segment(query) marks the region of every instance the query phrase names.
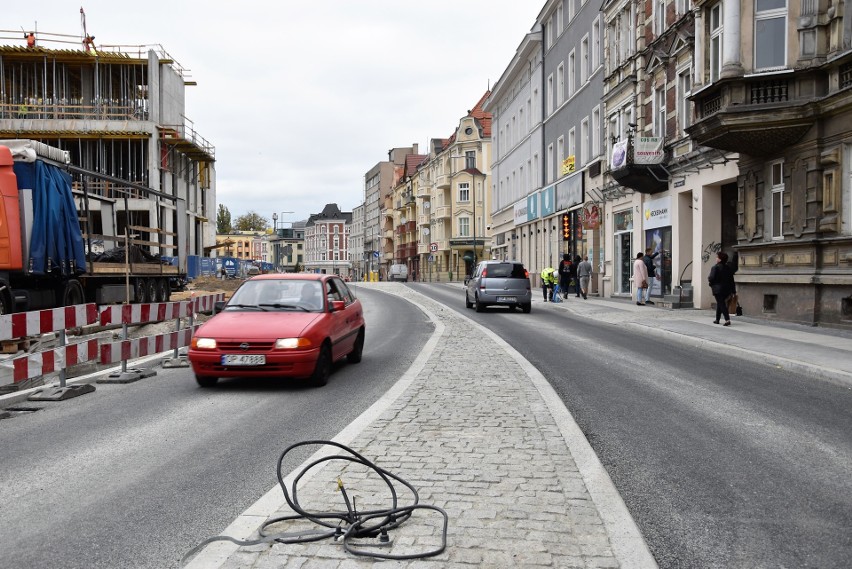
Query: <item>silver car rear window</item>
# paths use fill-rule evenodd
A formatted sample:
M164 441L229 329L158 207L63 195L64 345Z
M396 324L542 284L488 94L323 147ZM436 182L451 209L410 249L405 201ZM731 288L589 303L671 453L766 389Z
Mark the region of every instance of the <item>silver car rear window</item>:
M526 278L525 270L522 264L504 263L497 264L489 264L485 269L487 278Z

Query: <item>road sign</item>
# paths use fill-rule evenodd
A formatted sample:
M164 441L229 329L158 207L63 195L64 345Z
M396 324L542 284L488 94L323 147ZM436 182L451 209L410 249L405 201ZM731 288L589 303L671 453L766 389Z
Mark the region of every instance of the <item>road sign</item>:
M378 251L374 251L373 253L373 257L376 258L380 257L379 256L379 252Z
M433 243L430 244L430 251L433 252L437 252L438 250L438 244L433 242Z
M430 262L434 262L434 257L433 255L429 255L428 260Z

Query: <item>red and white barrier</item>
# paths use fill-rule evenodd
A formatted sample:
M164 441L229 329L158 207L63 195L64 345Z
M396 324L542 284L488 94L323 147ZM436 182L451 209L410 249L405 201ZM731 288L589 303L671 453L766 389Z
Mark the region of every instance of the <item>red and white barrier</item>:
M193 296L194 309L194 313L203 313L212 312L216 301L225 301L225 293L216 293L218 294L213 294L201 296Z
M190 301L179 301L181 302L111 305L100 308L100 325L119 324L139 324L149 322L155 322L192 316Z
M97 339L92 339L87 341L57 348L52 350L25 355L11 360L12 366L12 383L18 383L34 377L64 370L66 367L94 360L99 357L99 343ZM0 384L9 383L2 380L9 378L8 374L3 374L0 378Z
M137 358L183 347L188 346L190 342L194 328L185 328L178 331L147 337L123 340L115 342L104 343L100 344L100 364L110 364Z
M55 349L25 355L0 363L0 385L19 382L53 372L63 372L67 366L97 360L104 365L120 362L126 367L127 360L181 348L189 345L196 326L191 318L198 312L212 312L215 302L224 300L224 293L194 297L188 301L164 303L129 304L105 306L99 311L95 303L46 310L6 315L0 315L0 341L57 332L98 322L102 325L117 324L140 324L190 318L190 327L154 336L103 343L96 339L74 344L61 346ZM61 376L64 385L64 372Z
M10 314L0 316L0 341L21 338L64 330L94 323L98 321L98 313L96 303L86 304L53 309Z
M4 315L0 316L0 341L10 340L51 333L95 323L98 319L97 306L93 303L60 308ZM96 339L84 342L62 346L55 349L25 355L2 362L0 369L0 385L21 382L33 377L64 370L67 366L98 359L98 343Z

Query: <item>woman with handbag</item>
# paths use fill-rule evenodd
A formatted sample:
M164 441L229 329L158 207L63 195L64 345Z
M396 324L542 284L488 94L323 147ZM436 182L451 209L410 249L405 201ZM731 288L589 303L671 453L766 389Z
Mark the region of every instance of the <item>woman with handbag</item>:
M633 268L633 279L636 286L637 301L636 304L641 306L645 306L644 297L645 288L646 290L649 286L648 279L648 272L647 267L643 259L645 253L639 252L636 257Z
M728 305L728 298L732 295L736 293L736 288L732 270L728 263L728 255L723 252L717 252L717 263L712 267L708 279L709 285L716 301L716 315L714 323L720 324L720 316L724 316L725 321L724 326L730 326L731 323Z

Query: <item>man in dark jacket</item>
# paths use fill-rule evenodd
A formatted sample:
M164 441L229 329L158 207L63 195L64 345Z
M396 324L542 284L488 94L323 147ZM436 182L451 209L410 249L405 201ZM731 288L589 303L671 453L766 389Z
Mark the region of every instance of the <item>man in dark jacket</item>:
M717 254L717 262L711 269L708 280L712 292L716 301L716 315L714 323L720 324L720 316L724 316L725 321L724 326L730 326L730 316L728 306L728 299L731 295L736 293L736 288L732 269L728 264L728 255L722 251Z
M659 251L652 253L652 249L650 247L645 249L643 260L646 266L648 274L648 282L649 286L645 289L645 298L644 300L646 304L654 305L655 303L650 300L650 292L653 284L652 281L655 277L656 273L653 259L659 255Z
M558 266L559 284L560 291L564 299L567 299L569 286L573 267L573 264L570 258L570 255L566 253L563 257Z

